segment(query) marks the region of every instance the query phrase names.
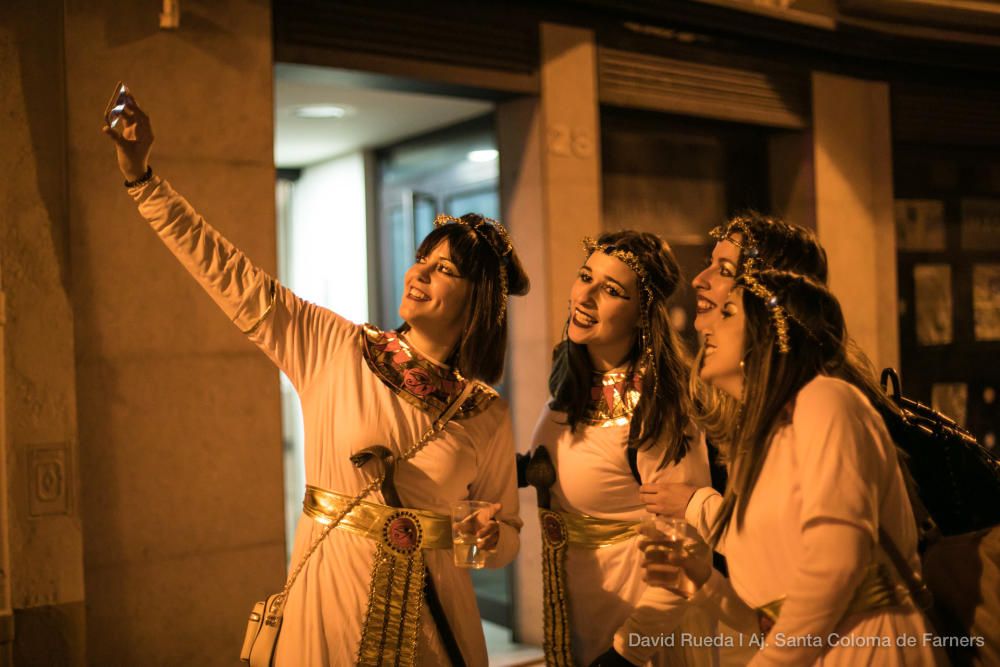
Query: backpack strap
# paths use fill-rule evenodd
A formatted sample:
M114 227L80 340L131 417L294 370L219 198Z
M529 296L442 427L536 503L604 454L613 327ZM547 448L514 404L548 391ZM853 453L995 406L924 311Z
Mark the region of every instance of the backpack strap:
M627 453L628 461L632 476L639 485L643 484L638 467L637 458L637 448L631 447L627 447Z

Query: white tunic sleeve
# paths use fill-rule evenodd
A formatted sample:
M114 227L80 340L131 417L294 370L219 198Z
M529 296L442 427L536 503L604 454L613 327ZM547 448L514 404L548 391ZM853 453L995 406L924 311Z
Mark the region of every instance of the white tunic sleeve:
M693 494L685 510L685 520L696 529L700 536L707 542L723 498L713 487L702 487ZM724 540L720 540L714 549L720 553L724 554Z
M824 648L810 646L808 642L780 641L790 637L827 637L839 623L872 558L878 531L880 497L879 488L885 486L884 473L893 461L886 450L888 442L878 416L858 391L848 384L827 378L818 378L801 389L796 399L792 422L796 475L801 494L800 528L801 532L801 553L797 560L798 568L789 585L779 617L769 636L768 646L754 657L753 665L790 665L811 664Z
M885 471L895 472L895 460L887 449L891 445L881 420L857 389L844 382L828 378L817 378L802 389L796 398L792 421L795 463L802 491L801 524L803 528L818 520L836 520L856 526L877 542L879 520L880 488L886 488L888 480Z
M718 571L713 569L710 577L692 599L692 603L701 606L717 617L731 628L746 634L756 634L760 631L757 613L744 603L733 588L731 582Z
M150 224L170 250L240 330L262 349L289 378L301 394L325 363L359 331L357 326L332 312L300 299L253 263L200 216L183 197L176 193L165 180L155 177L148 182L128 190L139 205L139 212Z
M514 441L508 406L498 398L498 404L494 409L501 413L495 434L481 453L481 458L478 462L476 477L470 487L470 499L502 503L501 509L495 517L499 524L500 534L496 550L487 557L486 566L492 568L501 568L513 561L519 549L519 533L522 523L519 514L519 502L516 477Z

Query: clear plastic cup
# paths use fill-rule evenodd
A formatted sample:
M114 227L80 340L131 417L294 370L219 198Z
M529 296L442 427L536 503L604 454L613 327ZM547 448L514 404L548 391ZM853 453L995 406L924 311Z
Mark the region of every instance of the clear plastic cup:
M477 544L476 532L492 519L493 507L489 502L473 500L457 501L452 506L452 533L454 562L457 567L472 569L481 569L485 567L487 555L491 550L481 549Z
M684 559L697 557L699 539L684 519L661 517L657 516L644 522L642 532L648 542L644 549L645 556L648 562L667 564L678 566L674 575L673 581L667 584L667 589L685 598L689 598L695 594L698 588L679 566Z

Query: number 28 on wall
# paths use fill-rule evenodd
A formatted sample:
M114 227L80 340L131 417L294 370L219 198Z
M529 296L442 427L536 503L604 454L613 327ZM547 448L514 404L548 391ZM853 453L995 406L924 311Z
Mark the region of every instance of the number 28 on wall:
M587 158L593 155L593 142L588 134L581 130L571 128L566 124L557 123L549 126L548 135L548 150L550 154L565 157Z

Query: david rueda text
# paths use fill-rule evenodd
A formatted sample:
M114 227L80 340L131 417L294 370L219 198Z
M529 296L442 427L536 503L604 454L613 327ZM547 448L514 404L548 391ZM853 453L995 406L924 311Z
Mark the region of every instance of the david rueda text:
M779 633L766 637L762 634L721 634L711 635L687 633L648 635L629 633L628 642L629 647L655 648L678 646L700 648L732 648L738 646L750 646L760 648L770 645L781 647L878 647L882 648L899 647L914 647L919 645L941 647L983 647L986 641L980 636L940 636L929 633L886 636L841 635L834 633L827 635L790 635Z

